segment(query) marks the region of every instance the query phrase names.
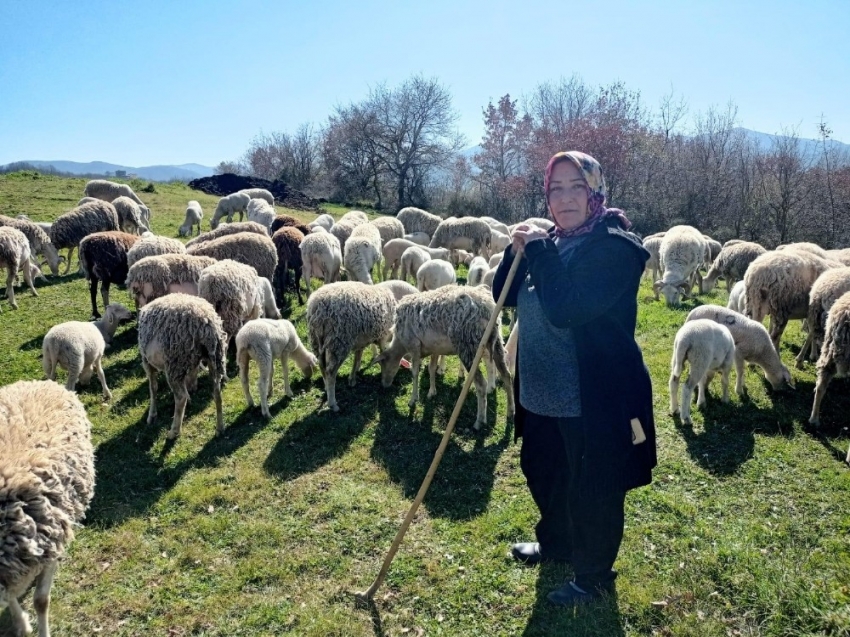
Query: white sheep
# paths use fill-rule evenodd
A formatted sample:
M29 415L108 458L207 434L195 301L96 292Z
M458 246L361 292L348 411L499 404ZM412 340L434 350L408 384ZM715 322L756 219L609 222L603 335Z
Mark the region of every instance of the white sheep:
M239 193L246 194L252 199L259 199L265 201L273 207L275 202L274 195L269 190L261 188L249 188L238 191Z
M216 239L187 247L187 254L206 256L218 260L231 259L254 268L260 276L273 279L278 262L276 246L267 234L258 234L251 232L241 232L220 237Z
M643 247L651 254L645 265L644 273L649 273L653 282L658 280L660 269L660 249L663 237L654 235L643 239ZM658 300L658 293L656 290L656 300Z
M137 310L144 307L153 300L172 293L180 292L190 295L198 295L198 283L202 270L215 262L215 258L182 254L163 254L143 258L129 268L126 281L127 290L134 299Z
M826 250L828 259L830 259L841 263L845 266L850 266L850 248L846 248L842 249Z
M248 221L236 222L220 225L213 230L205 232L186 242L185 249L229 235L248 232L264 236L268 236L269 232L265 227L257 223Z
M129 185L119 183L101 179L88 181L83 192L87 198L96 199L110 203L116 199L123 196L129 198L139 205L144 206L144 202L139 198Z
M469 217L451 218L443 220L434 232L429 247L434 248L446 248L452 250L465 249L476 255L481 255L489 260L492 235L490 227L482 220Z
M317 364L317 359L302 344L292 323L286 320L274 320L264 318L250 321L243 326L236 335L237 357L242 388L249 408L255 406L250 393L248 373L251 359L257 361L259 372L258 387L262 414L267 418L271 417L268 406L268 398L272 395L274 359L281 359L284 384L284 392L287 397L294 397L289 382L289 357L291 357L306 379L310 379Z
M378 229L380 233L381 241L382 245L393 239L401 239L405 233L404 225L394 217L382 216L368 222Z
M383 268L383 280L390 278L395 279L398 275L398 271L401 264L401 256L407 248L418 245L414 242L403 238L395 238L385 243L382 248L382 254L384 263Z
M702 286L702 293L708 293L713 289L719 276L725 277L727 290L729 292L737 281L742 280L750 263L767 251L764 247L757 243L741 241L735 244L723 247L703 279Z
M145 225L144 213L141 206L129 197L123 196L115 199L112 204L118 215L120 229L125 232L132 234L140 234L144 231L150 229Z
M734 284L729 294L727 304L727 308L743 315L744 313L744 298L746 293L745 288L745 284L742 279Z
M402 238L406 240L421 246L428 246L430 242L431 238L429 235L423 232L412 232L414 233L405 234Z
M302 240L300 247L302 259L302 272L308 299L310 298L311 288L311 279L320 278L326 283L332 283L339 280L342 258L340 245L336 237L329 233L311 233Z
M680 379L686 362L690 362L690 375L682 387L681 406L681 421L685 424L691 424L690 407L694 387L698 388L697 406L702 407L706 401L707 387L716 372L721 372L722 400L725 404L729 399L729 375L734 360L735 344L729 329L723 325L707 319L697 319L686 323L678 330L674 342L669 383L670 409L671 414L677 414L680 409L678 398Z
M201 221L203 218L203 211L200 203L195 200L190 200L187 205L184 221L178 229L178 235L182 237L191 236L194 226L197 226L197 234L200 235L201 231Z
M501 263L504 258L504 251L495 254L490 257L488 264L489 268L496 268Z
M258 275L253 267L228 259L224 259L208 266L201 272L198 282L198 296L208 301L216 310L222 321L222 326L226 334L225 347L226 352L230 339L234 338L245 322L259 318L263 305L263 296ZM223 376L227 380L226 369Z
M490 268L487 260L482 257L476 257L470 262L467 278L467 285L472 286L476 286L482 284L483 278Z
M439 216L415 207L405 207L398 212L396 217L404 226L406 233L412 233L421 232L433 237L435 231L443 219Z
M824 338L826 321L829 310L838 298L850 291L850 267L836 267L823 272L816 280L810 291L807 316L808 336L796 359L796 367L801 369L807 356L812 360L817 360L820 348Z
M186 249L183 243L176 239L159 235L144 236L134 243L127 253L127 264L129 268L142 259L149 256L155 256L167 254L186 254Z
M845 377L850 371L850 293L845 293L830 308L827 318L824 341L817 364L817 380L812 411L809 419L810 423L816 427L820 426L820 412L821 404L831 380L835 377ZM850 464L850 448L846 460Z
M315 228L320 227L329 232L334 225L335 221L332 215L325 213L320 215L315 219L307 225L311 230L311 232L315 230Z
M416 281L416 275L420 267L427 261L431 259L441 259L445 261L449 261L451 257L451 252L445 248L432 248L420 246L412 246L404 250L400 261L401 265L400 278L405 281L409 277Z
M425 291L435 290L440 287L456 283L456 273L454 268L450 262L439 259L431 259L422 264L417 271L416 276L417 288L420 292Z
M491 252L503 252L511 243L511 239L510 235L503 233L491 228L491 235L490 248Z
M450 250L450 255L448 260L452 263L453 267L457 268L461 265L465 265L469 266L476 255L463 249ZM435 250L435 248L430 248L430 250ZM433 253L432 254L432 258L434 258Z
M495 230L503 234L510 236L511 232L507 225L491 217L487 216L480 217L480 219L489 225L491 229Z
M262 306L263 317L273 319L280 319L281 315L275 301L275 295L272 283L267 277L259 277L259 283L262 295L263 308Z
M341 217L337 223L343 222L344 223L349 223L353 226L364 224L370 222L365 212L357 210L350 210Z
M102 363L106 348L111 341L121 321L130 319L131 315L128 309L120 304L114 303L106 306L103 317L93 322L70 321L56 325L49 330L43 340L42 348L43 368L47 379L55 380L57 365L67 371L66 389L74 391L78 380L81 385L87 385L95 371L101 384L104 400L111 400L112 395L107 385Z
M179 436L189 395L197 386L197 375L201 364L206 363L213 385L213 395L216 412L216 434L222 433L224 427L220 389L225 363L224 357L226 336L223 330L221 319L209 302L198 297L177 293L156 299L139 311L138 319L138 333L141 362L147 376L150 393L150 403L147 420L150 426L157 418L156 396L158 387L157 374L163 371L174 396L174 410L172 424L166 438L173 439Z
M823 259L827 259L829 258L826 250L815 243L807 242L796 242L777 246L775 250L779 251L790 250L807 252L815 255Z
M660 292L664 295L667 305L672 307L680 305L682 293L689 298L695 282L701 286L701 277L699 269L704 260L706 252L706 244L702 234L695 227L684 225L680 225L669 229L663 238L659 251L660 265L663 271L662 278L654 283L653 287L657 301Z
M382 282L376 285L389 289L393 294L397 301L409 295L418 293L418 289L405 281L392 279Z
M247 210L246 217L248 221L257 223L265 227L268 234L276 217L276 213L272 205L263 199L251 199L247 206Z
M85 203L59 216L53 223L48 234L52 243L57 250L68 249L64 274L69 272L70 267L74 252L83 238L91 233L114 230L119 230L119 220L117 212L112 204L102 201Z
M219 225L220 219L226 216L228 222L231 222L234 214L238 212L240 221L242 221L243 215L252 197L242 192L236 192L221 198L218 202L212 218L210 222L210 229L215 230Z
M31 259L30 245L25 235L20 231L12 227L2 226L0 230L0 269L6 268L7 272L6 287L6 295L12 308L17 310L18 306L15 298L14 285L17 274L21 270L28 286L34 296L38 296L33 280L33 271L28 267Z
M344 257L344 248L347 241L356 226L361 224L356 224L350 221L343 221L341 220L334 224L329 233L336 238L340 246L342 256Z
M9 606L13 635L20 636L31 633L29 618L18 602L30 588L34 587L33 602L37 615L39 636L49 637L49 611L51 586L59 564L73 539L75 527L80 524L94 494L95 478L94 453L91 441L91 425L83 405L75 395L51 381L20 381L0 389L0 465L3 477L0 493L0 607Z
M0 226L12 227L22 232L26 237L30 245L31 261L37 253L43 256L53 275L59 275L59 262L65 259L59 255L57 250L51 241L47 233L37 224L28 219L14 218L0 215Z
M343 262L348 278L364 283L372 284L371 270L380 263L382 243L379 229L371 223L367 223L356 226L345 243L343 254Z

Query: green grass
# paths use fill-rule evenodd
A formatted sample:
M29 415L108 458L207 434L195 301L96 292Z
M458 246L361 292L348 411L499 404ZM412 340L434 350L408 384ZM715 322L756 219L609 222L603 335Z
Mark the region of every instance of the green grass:
M566 567L521 568L506 557L509 543L530 539L537 515L518 466L518 448L505 424L503 391L490 396L490 423L481 434L470 431L476 408L471 397L432 486L371 609L356 608L351 592L369 586L424 476L459 391L456 359L440 383L437 397L409 411L410 376L402 369L390 390L381 389L377 368L364 373L355 389L338 384L339 415L327 412L320 377L307 382L293 371L294 399L282 398L282 379L277 369L271 422L247 409L237 380L223 388L226 432L216 439L209 381L202 375L177 443L165 444L173 403L167 384L160 382L159 419L152 427L145 422L149 394L138 358L134 325L123 326L107 355L106 374L115 399L103 405L96 380L80 394L93 424L98 481L95 499L55 582L51 615L55 635L512 635L846 635L850 630L850 517L847 513L850 474L843 464L850 399L847 381L834 381L824 402L822 433L806 429L814 381L813 368L796 371L797 391L772 393L760 373L747 371L748 398L721 405L716 380L706 411L694 410L694 427L685 427L667 414L667 381L673 336L694 302L676 311L652 300L648 281L641 290L638 336L654 381L660 463L652 485L627 495L627 529L619 558L618 597L601 605L572 612L548 608L544 595L571 576ZM39 284L39 298L20 290L18 312L0 299L0 384L41 377L40 339L54 323L89 317L88 289L78 273ZM49 221L82 197L84 180L0 175L0 212ZM177 184L157 184L157 193L143 196L152 208L154 231L175 237L188 199L198 199L210 217L216 199ZM803 335L793 323L783 339L783 358L790 367ZM282 309L305 338L304 308L295 304ZM700 298L701 302L725 302L725 291ZM0 616L0 635L8 628L8 613ZM119 289L112 300L131 303Z

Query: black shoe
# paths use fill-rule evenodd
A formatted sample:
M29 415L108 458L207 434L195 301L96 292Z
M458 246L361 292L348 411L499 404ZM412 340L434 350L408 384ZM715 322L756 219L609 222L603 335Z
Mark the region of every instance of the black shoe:
M588 592L577 586L572 580L562 587L548 594L547 598L553 605L564 607L572 607L591 603L601 598L601 593L597 591Z
M537 542L526 542L524 543L517 543L512 546L511 550L511 554L513 558L522 563L528 565L536 565L544 561L540 549L540 544Z

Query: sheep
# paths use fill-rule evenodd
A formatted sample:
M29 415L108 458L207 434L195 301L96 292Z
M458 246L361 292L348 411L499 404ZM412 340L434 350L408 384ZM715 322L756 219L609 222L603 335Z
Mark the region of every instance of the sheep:
M346 242L343 253L344 267L349 278L364 283L373 284L371 273L374 266L380 263L382 243L381 236L378 228L369 222L355 227Z
M732 289L729 293L727 304L727 308L732 310L740 314L744 315L744 307L745 285L743 280L740 280L733 285Z
M850 266L850 248L846 248L842 249L826 250L828 259L830 259L841 263L845 266Z
M263 226L257 223L249 221L243 222L235 222L220 226L215 229L203 233L188 241L185 245L185 249L226 236L244 232L248 232L265 236L269 236L269 231Z
M498 266L492 267L482 276L481 285L484 285L492 289L493 285L493 281L496 273L498 269ZM516 321L512 321L513 324Z
M33 280L32 271L29 266L31 256L29 242L23 232L11 227L0 227L0 268L6 267L7 272L6 293L10 306L14 309L18 309L18 305L15 299L14 285L17 273L21 270L28 286L34 296L38 296Z
M478 217L490 226L491 229L499 232L506 235L510 236L511 233L507 225L491 217L487 216Z
M192 295L198 295L198 282L203 269L216 262L215 258L185 254L163 254L144 258L129 267L126 283L128 291L135 301L137 310L141 309L153 300L172 293L181 292Z
M330 233L312 233L304 237L300 247L302 262L302 272L308 300L311 292L311 278L321 278L326 283L333 283L339 279L342 262L341 248L338 239Z
M669 229L663 238L659 251L659 259L663 274L661 279L655 281L653 288L657 301L660 292L664 295L666 303L669 307L679 306L682 294L689 298L695 280L701 287L701 276L698 269L704 260L705 250L705 242L701 233L691 226L681 225Z
M197 386L197 376L201 363L206 363L213 385L213 395L216 412L216 434L223 432L224 427L220 389L225 367L226 338L220 318L211 304L204 299L181 293L175 293L156 299L140 310L138 317L138 346L142 364L148 380L150 395L150 403L147 420L148 425L152 425L157 418L156 396L158 387L157 374L163 371L174 396L174 409L172 425L167 434L168 440L179 436L189 395Z
M538 217L530 217L519 223L508 226L509 234L521 224L536 226L548 232L550 230L554 227L554 223L551 219Z
M277 307L275 300L275 295L272 283L267 277L258 277L262 295L262 300L263 304L262 311L262 316L266 318L280 319L281 315Z
M58 566L74 537L74 527L81 523L94 493L95 479L94 453L91 441L91 425L83 405L75 395L51 381L20 381L0 389L0 465L3 477L0 489L0 526L2 537L0 544L0 607L9 605L13 635L25 635L31 632L29 617L22 609L18 600L34 586L33 603L36 610L39 636L49 637L49 617L50 591Z
M311 222L307 224L311 231L312 232L315 227L320 227L329 232L335 222L335 221L332 215L325 213L320 215L315 219Z
M507 234L498 231L491 228L491 239L490 246L491 252L503 252L511 243L511 237Z
M716 305L704 305L696 308L687 315L686 322L701 319L708 319L725 326L732 335L735 345L734 363L737 375L735 390L740 397L744 394L744 362L757 365L764 370L765 377L775 390L782 390L789 386L794 387L794 381L789 370L782 362L772 343L768 332L763 325L727 308Z
M138 234L148 229L144 220L144 214L141 207L129 197L122 196L115 199L112 204L118 215L119 223L119 227L122 231L133 234Z
M49 234L50 239L57 250L68 249L64 274L68 274L74 251L85 236L97 232L119 230L119 221L117 212L112 204L104 201L87 203L59 216L52 224Z
M272 418L268 406L268 398L271 397L273 385L272 379L275 358L281 359L284 383L284 392L287 397L294 397L289 382L289 357L291 357L305 378L309 380L317 364L317 359L303 345L292 323L286 320L258 319L245 324L236 335L237 358L241 383L248 407L253 409L254 405L249 388L249 368L251 359L256 360L259 368L258 388L263 417Z
M269 190L261 188L249 188L238 191L240 193L248 195L252 199L258 199L266 202L273 207L275 202L274 195Z
M681 406L681 423L691 424L690 407L693 390L698 387L697 407L702 407L706 401L707 387L716 372L721 372L722 402L729 402L729 377L735 354L735 345L732 335L726 326L707 319L695 319L684 324L677 332L674 342L669 383L670 413L677 414L680 410L678 396L680 380L686 361L690 363L690 375L682 387Z
M178 229L178 233L179 237L192 236L193 226L197 226L197 234L200 235L201 231L201 221L203 218L203 211L199 202L195 200L190 200L187 205L184 221Z
M515 376L518 341L518 319L512 327L505 345L506 362L509 372L513 378L514 374Z
M492 255L489 260L488 264L489 268L496 268L501 263L504 258L504 251Z
M30 221L40 228L44 232L49 236L49 232L51 227L52 227L52 223L48 222L33 222L27 215L23 214L18 214L15 218L19 220ZM95 199L91 198L86 198L91 200L96 201Z
M355 282L336 282L324 286L315 292L308 300L306 315L310 342L323 377L329 408L335 412L339 410L335 394L336 374L350 352L354 350L354 361L349 379L349 385L354 387L364 348L370 344L384 345L389 339L395 316L396 302L392 292L387 288Z
M351 224L353 226L364 224L370 222L365 212L357 210L351 210L342 216L337 223L343 222Z
M428 246L431 239L430 235L423 232L412 232L414 233L405 234L401 237L406 240L421 246Z
M102 200L95 197L85 196L84 197L80 199L76 205L79 206L88 203ZM109 202L111 203L111 199Z
M475 257L470 264L467 276L467 285L472 286L476 286L482 284L484 276L490 268L487 260L482 257Z
M288 226L297 228L304 235L310 234L311 230L308 226L298 219L289 215L279 214L275 218L270 227L269 232L272 235L282 228Z
M722 249L722 245L717 241L707 235L703 234L703 238L705 242L706 246L705 262L706 268L710 268L713 262L717 257Z
M248 203L246 216L247 220L258 223L266 228L268 233L271 234L270 228L276 217L275 209L268 202L263 199L253 199Z
M410 246L402 253L401 260L401 269L400 276L402 280L407 280L409 275L415 282L417 272L422 265L433 258L438 258L447 261L450 259L450 250L443 248L439 248L435 249L417 246Z
M723 248L731 246L736 244L745 242L744 240L740 239L733 239L726 241L722 246Z
M417 288L420 291L431 291L443 286L454 284L456 281L456 273L450 262L439 259L432 259L427 261L418 269L416 274Z
M255 268L259 276L272 279L277 265L277 252L274 244L269 236L249 232L229 235L186 248L188 254L211 257L217 260L231 259Z
M815 281L809 294L807 319L808 329L808 336L796 359L796 367L801 370L807 356L812 360L817 360L819 351L824 338L826 318L830 309L837 299L850 290L850 267L837 267L823 272Z
M127 197L139 205L144 206L144 202L139 198L129 185L114 182L106 180L97 179L88 181L84 190L86 197L100 200L109 203L122 196Z
M439 355L457 354L465 367L473 372L478 405L474 429L478 430L486 423L487 401L487 382L479 369L472 369L472 363L487 325L495 308L495 304L489 291L478 288L447 286L439 289L405 297L398 303L392 341L384 351L373 360L381 364L383 388L391 385L404 355L411 353L412 389L409 406L414 407L418 401L419 373L422 358L430 356L429 368L430 382L428 397L436 395L435 376ZM512 382L506 365L504 347L500 331L494 328L487 342L485 351L496 367L507 393L507 419L512 422L515 410Z
M215 230L219 225L221 217L227 216L227 222L231 222L234 214L238 211L240 221L242 221L243 215L252 197L242 192L236 192L221 198L217 205L210 223L211 230Z
M306 235L293 226L284 226L271 237L275 246L277 255L277 265L274 276L274 286L277 293L277 298L283 300L288 281L290 267L294 272L295 286L299 305L303 305L300 288L300 280L302 276L303 263L300 247Z
M344 247L348 239L351 235L356 225L347 221L338 221L331 229L329 233L337 239L341 248L341 253L344 258Z
M393 294L397 301L408 295L417 293L418 292L417 288L405 281L397 280L386 280L376 285L389 289Z
M792 250L808 252L817 256L823 259L827 259L828 257L827 251L815 243L807 242L796 242L794 243L784 244L776 247L776 251Z
M650 273L652 282L658 280L660 268L660 249L663 237L654 236L643 239L643 247L651 254L645 265L644 273ZM658 300L658 295L656 291L656 300Z
M740 242L729 246L724 246L714 261L703 280L702 285L702 293L708 293L713 289L719 276L725 277L727 291L731 291L732 287L737 281L742 280L749 264L759 256L768 251L759 244L752 242Z
M387 280L388 276L394 279L397 277L402 255L407 248L417 245L416 243L402 238L395 238L383 244L382 253L384 262L382 279Z
M86 237L80 242L79 249L80 264L86 279L89 283L90 297L92 309L92 317L96 319L101 316L98 311L96 298L98 282L101 282L101 293L105 309L109 304L109 291L111 284L123 285L127 278L128 270L127 256L129 251L139 240L138 236L119 231L110 231L92 234Z
M451 250L464 249L483 256L489 260L492 234L489 226L480 219L465 217L464 218L444 220L437 228L428 247L435 248L447 248Z
M835 377L845 377L850 371L850 293L845 293L833 304L828 313L823 344L817 364L817 379L813 406L809 421L815 428L820 426L820 410L821 404L831 380ZM850 463L850 448L845 461Z
M310 227L310 232L313 233L323 232L324 233L328 233L328 231L322 226L317 226L319 225Z
M382 245L393 239L398 239L403 238L405 231L403 224L400 221L393 217L381 216L369 222L370 224L377 228L380 234Z
M744 304L745 315L761 323L766 315L771 315L770 332L775 348L779 351L779 343L788 320L803 319L807 318L809 294L814 283L821 274L837 263L823 260L809 251L788 249L780 251L768 252L756 258L749 266L744 276L745 288Z
M468 266L472 261L475 255L462 249L452 250L450 252L449 260L455 268L459 267L462 264Z
M35 255L40 254L45 258L46 262L54 276L59 274L59 263L65 258L58 254L57 248L53 245L47 233L38 225L28 219L18 219L0 215L0 227L12 227L22 232L26 237L30 245L31 258Z
M117 303L105 307L105 316L94 322L69 321L54 326L45 335L42 346L42 360L44 372L48 380L55 380L57 365L67 371L66 389L73 391L78 381L82 385L88 384L93 373L97 373L105 402L111 400L112 395L108 387L102 365L102 361L105 351L121 321L131 319L131 314L126 307Z
M439 216L415 207L404 207L396 214L396 218L402 223L407 233L422 232L433 238L434 233L442 220Z
M151 235L149 236L143 236L131 247L127 253L127 267L129 268L142 259L149 256L155 256L167 254L186 254L186 249L183 243L175 239L158 235Z

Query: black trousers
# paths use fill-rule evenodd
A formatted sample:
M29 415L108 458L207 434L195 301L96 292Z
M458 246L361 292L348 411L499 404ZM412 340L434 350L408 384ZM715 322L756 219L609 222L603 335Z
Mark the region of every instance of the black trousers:
M543 557L571 562L574 570L576 584L585 590L609 589L616 575L612 568L622 540L624 525L624 492L593 498L583 496L579 489L579 475L583 450L583 424L581 418L553 418L526 412L521 453L521 467L533 498L542 516L535 529Z

